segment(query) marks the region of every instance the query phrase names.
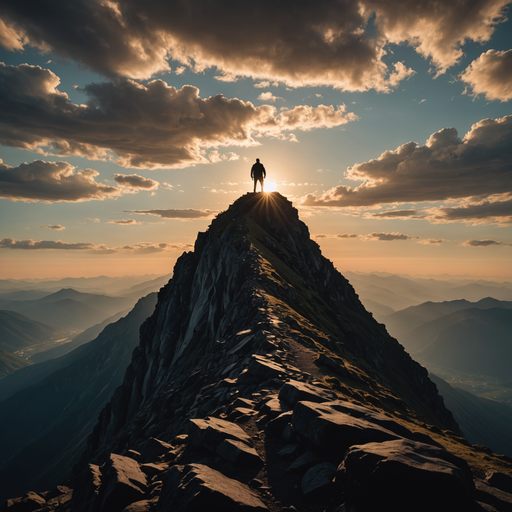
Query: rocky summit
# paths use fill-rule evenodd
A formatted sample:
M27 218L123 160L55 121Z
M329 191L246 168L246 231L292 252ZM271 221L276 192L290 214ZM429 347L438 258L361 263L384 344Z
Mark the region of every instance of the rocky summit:
M290 202L279 193L245 195L213 220L207 232L199 234L193 252L183 254L176 263L172 280L160 290L155 311L145 322L123 382L99 416L81 460L65 483L50 491L28 493L3 503L1 511L144 512L157 511L346 511L512 511L512 461L483 447L469 445L424 368L414 361L361 304L352 286L323 255Z

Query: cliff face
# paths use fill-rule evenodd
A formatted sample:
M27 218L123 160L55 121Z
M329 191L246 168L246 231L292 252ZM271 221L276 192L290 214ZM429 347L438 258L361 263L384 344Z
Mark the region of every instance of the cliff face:
M199 233L194 251L183 255L176 264L173 278L159 293L155 313L146 321L123 382L101 414L68 487L45 495L23 497L6 508L14 512L29 500L44 500L40 510L82 512L244 510L307 511L341 510L359 512L378 510L463 512L482 509L478 502L491 503L499 511L506 491L490 491L491 480L475 483L472 469L481 480L487 469L494 469L493 485L508 486L512 467L506 459L470 447L427 374L362 306L352 286L323 255L289 201L277 193L244 195L214 220L206 233Z

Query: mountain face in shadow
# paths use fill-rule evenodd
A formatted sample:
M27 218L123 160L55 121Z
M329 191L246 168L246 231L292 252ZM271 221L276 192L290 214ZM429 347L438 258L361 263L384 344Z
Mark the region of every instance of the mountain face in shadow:
M495 488L482 481L491 462L494 473L510 478L512 467L505 459L472 448L460 434L459 427L426 373L364 308L351 285L322 254L290 202L279 194L246 194L213 221L207 232L199 234L193 250L178 259L171 281L159 291L156 309L140 330L140 342L125 373L124 379L100 414L81 459L65 487L21 497L10 503L21 507L31 499L41 505L33 510L85 512L241 510L246 511L302 511L347 510L365 512L377 510L462 512L482 510L480 503L497 503Z
M106 327L96 339L61 358L34 365L28 368L33 384L19 391L0 403L0 462L1 500L26 491L30 488L42 489L46 486L53 486L69 472L85 447L85 441L95 425L98 414L122 380L133 350L139 342L139 329L142 323L153 311L156 301L156 293L141 299L127 316ZM28 385L28 378L23 384Z

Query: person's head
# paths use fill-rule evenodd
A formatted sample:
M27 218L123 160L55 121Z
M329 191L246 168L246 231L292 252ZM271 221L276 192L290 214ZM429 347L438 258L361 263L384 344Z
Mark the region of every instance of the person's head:
M260 162L259 158L256 158L256 162L259 163Z

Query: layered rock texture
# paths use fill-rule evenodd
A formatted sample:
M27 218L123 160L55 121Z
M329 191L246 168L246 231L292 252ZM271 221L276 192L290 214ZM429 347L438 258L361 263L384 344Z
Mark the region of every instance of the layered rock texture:
M2 510L70 510L74 512L211 511L431 511L511 510L511 461L484 448L470 446L426 373L363 307L351 285L322 254L290 202L277 193L244 195L213 221L207 232L199 234L194 251L183 255L176 264L172 280L160 291L155 312L142 326L139 346L135 350L123 382L101 414L83 455L67 485L46 493L33 493L5 502Z

